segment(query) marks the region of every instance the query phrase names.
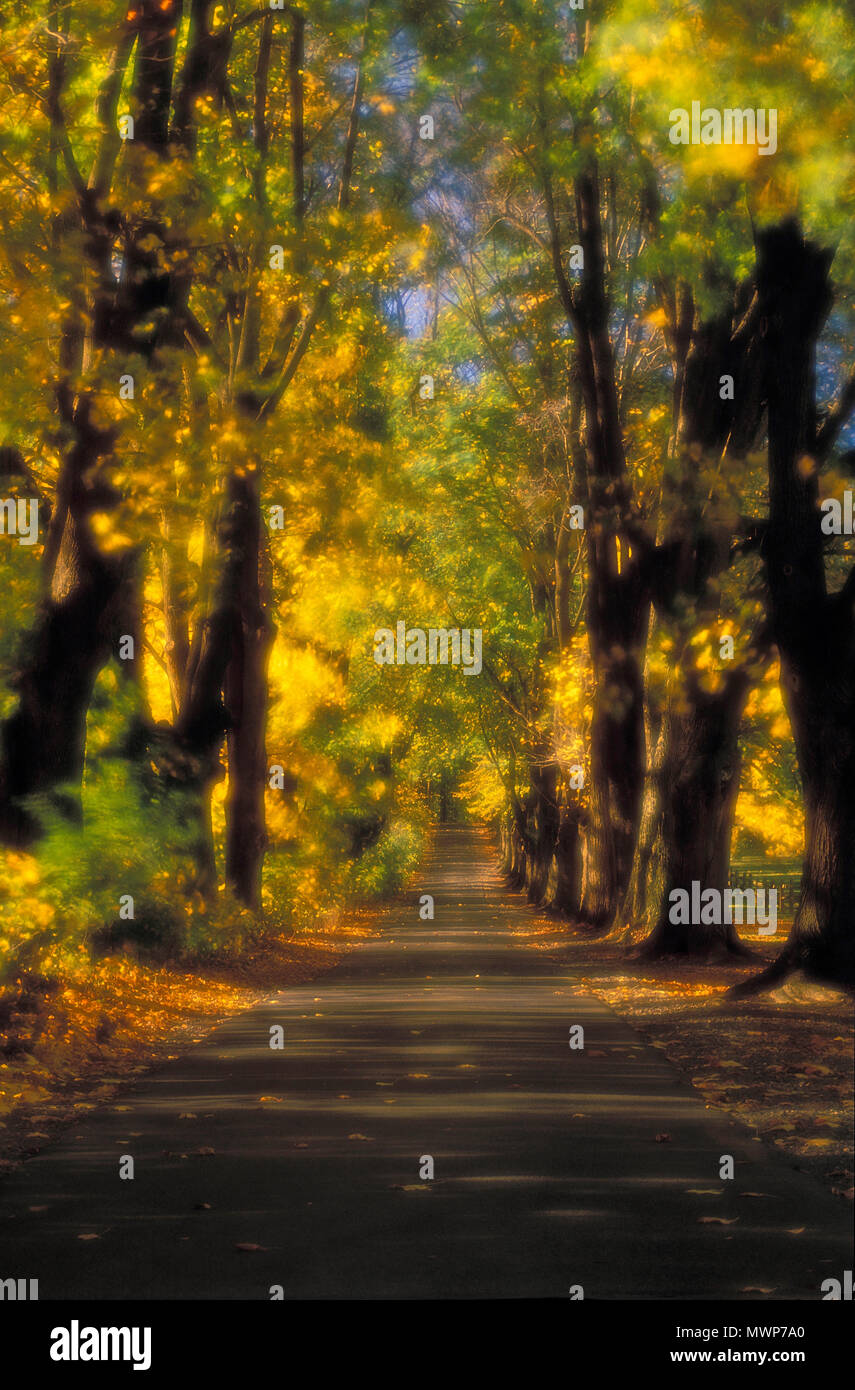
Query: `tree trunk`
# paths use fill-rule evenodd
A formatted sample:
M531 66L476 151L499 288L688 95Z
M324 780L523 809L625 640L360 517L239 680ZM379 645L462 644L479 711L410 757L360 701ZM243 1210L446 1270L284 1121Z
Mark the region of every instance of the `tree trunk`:
M257 470L253 469L229 480L235 527L233 542L237 552L236 581L237 624L235 650L225 676L225 702L229 718L228 741L229 786L226 807L226 877L239 899L254 910L260 906L262 865L267 841L264 802L267 779L266 747L265 743L268 687L267 667L274 634L262 600L261 576L262 540Z
M128 611L127 589L137 557L106 558L100 554L89 530L88 514L98 505L91 484L91 472L112 446L112 434L96 429L90 422L90 402L84 397L72 411L70 422L76 438L62 465L57 502L45 547L47 592L34 628L25 643L22 665L15 682L20 703L0 730L0 834L7 842L24 845L33 841L40 834L36 817L21 804L26 797L59 789L56 803L71 816L77 814L76 793L83 774L87 712L97 676L111 653L117 655L121 621Z
M617 941L640 941L651 932L658 922L665 893L665 880L663 830L665 771L669 725L664 716L660 714L658 732L649 716L645 720L645 737L648 753L639 829L630 881L615 929L611 934Z
M590 759L590 800L584 851L582 921L598 926L608 925L621 902L629 882L643 786L643 710L641 664L645 644L648 608L637 551L628 538L634 522L632 488L626 466L606 290L604 241L596 160L590 156L575 181L575 201L584 268L577 288L570 285L564 263L564 244L550 166L544 104L539 114L544 154L541 172L553 270L561 301L576 339L576 359L585 411L585 490L589 503L586 526L588 560L587 625L594 680ZM591 133L578 134L580 149Z
M580 909L582 877L582 818L578 805L559 805L559 817L556 841L549 868L542 904L550 912L565 917L577 917Z
M72 315L63 332L59 355L58 414L74 440L62 464L45 552L46 595L17 680L19 706L0 732L0 836L18 844L30 841L40 833L35 817L20 804L25 796L68 786L72 795L60 792L57 802L74 815L84 763L87 713L97 675L125 631L136 639L135 657L125 673L138 674L139 632L127 626L127 615L139 612L133 592L137 555L114 558L101 553L88 526L91 513L109 508L120 499L110 485L97 477L97 465L114 451L116 432L97 428L91 421L96 398L71 386L96 351L108 349L151 351L155 341L135 336L152 311L151 289L158 287L163 302L162 278L153 255L141 253L131 237L126 246L126 277L118 290L112 270L112 250L116 232L116 211L101 204L104 149L93 166L93 181L67 219L82 234L86 255L74 304L86 328ZM165 8L154 0L143 0L137 12L138 45L133 87L137 143L162 152L165 148L179 7ZM122 62L127 62L134 39L123 40ZM160 338L168 337L168 323L160 328ZM95 101L99 116L103 94ZM175 295L165 297L174 308Z
M164 513L161 520L163 536L163 544L161 556L161 574L162 606L165 636L165 662L171 697L173 722L177 719L184 702L186 690L185 685L190 653L188 614L185 586L179 579L176 563L171 553L171 527L168 514Z
M723 894L728 885L731 840L741 761L739 730L751 683L745 671L734 672L721 692L707 695L697 691L689 709L669 711L666 736L668 754L662 770L661 867L662 892L656 925L643 953L652 957L673 953L707 955L716 949L731 954L746 954L734 924L675 923L670 920L670 893L677 888L691 893L693 881Z
M827 595L817 478L811 455L816 446L815 375L816 340L832 300L829 273L832 254L806 241L793 221L760 234L758 250L758 281L762 311L767 324L766 343L770 497L769 527L764 551L773 631L781 655L782 693L791 721L803 786L806 816L806 839L801 892L790 936L776 962L737 992L750 993L776 982L797 968L819 978L855 987L855 650L855 570L837 595Z
M510 887L517 889L522 888L525 883L526 866L524 832L524 811L518 799L514 797L503 826L503 857L502 868Z
M559 819L557 796L558 766L554 763L532 766L530 773L531 784L527 830L526 874L525 878L528 900L535 904L541 903L545 895L549 873L557 842Z
M605 586L589 580L591 587L599 590L610 616L589 614L589 627L596 684L592 713L590 756L590 795L581 918L588 925L605 927L613 918L628 886L638 829L643 779L642 686L635 631L626 632L631 648L622 648L611 618L615 617L614 590L606 595ZM626 628L625 618L618 626Z
M734 925L676 924L669 920L670 893L679 887L689 891L694 880L723 894L728 885L730 843L739 783L739 728L749 690L770 653L758 633L745 662L731 670L718 692L704 691L692 662L689 632L718 611L717 576L731 564L731 529L706 513L706 504L715 500L697 486L697 456L738 458L752 445L762 416L755 322L747 313L754 287L748 283L735 289L730 309L711 321L696 323L693 296L686 286L674 295L670 335L675 383L673 427L669 455L680 471L680 503L651 559L651 585L655 599L652 641L663 624L677 635L666 694L661 707L648 683L645 717L645 739L648 761L640 828L630 886L622 908L617 938L636 942L651 933L644 954L688 952L706 955L714 948L743 952ZM736 406L720 400L719 384L722 373L731 374L739 387Z
M629 543L626 527L632 513L632 496L626 468L605 289L603 240L596 169L580 175L576 187L580 237L584 252L584 270L575 312L580 329L578 351L586 418L586 449L590 510L587 522L588 556L587 626L595 683L592 717L590 761L591 773L586 862L581 915L586 923L601 927L611 921L628 887L639 819L643 781L643 690L641 668L648 612L640 581L638 558Z

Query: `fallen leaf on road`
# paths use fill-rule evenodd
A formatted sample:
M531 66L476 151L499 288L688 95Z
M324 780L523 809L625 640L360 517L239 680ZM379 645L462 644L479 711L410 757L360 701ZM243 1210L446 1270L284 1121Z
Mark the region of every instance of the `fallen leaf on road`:
M353 1140L369 1142L374 1142L373 1139L360 1133L353 1133L347 1136L349 1140Z
M796 1235L804 1233L806 1229L804 1226L800 1228L796 1228L788 1229L786 1233Z
M722 1224L724 1225L735 1224L739 1218L725 1218L714 1216L707 1216L698 1218L698 1224Z
M274 1096L263 1096L259 1098L259 1103L283 1103L283 1098Z
M193 1112L181 1112L178 1118L181 1120L185 1120L196 1119L197 1115Z

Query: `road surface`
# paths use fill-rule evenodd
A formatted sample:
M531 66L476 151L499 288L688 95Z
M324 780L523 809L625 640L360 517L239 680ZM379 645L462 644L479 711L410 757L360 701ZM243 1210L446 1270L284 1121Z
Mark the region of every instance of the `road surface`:
M559 1298L581 1287L586 1299L819 1299L821 1282L851 1267L851 1208L704 1102L662 1056L598 999L576 992L567 970L514 941L508 925L527 909L502 886L483 830L440 829L418 879L387 917L381 938L358 947L337 969L228 1021L175 1062L158 1067L0 1184L0 1277L39 1278L40 1299L267 1299L280 1287L285 1299ZM435 920L420 921L417 902L423 892L435 896ZM719 1181L720 1157L735 1158L735 1180ZM584 1026L584 1051L569 1048L569 1029ZM119 1178L121 1156L134 1158L134 1180ZM271 1026L284 1029L284 1049L270 1048ZM434 1179L420 1178L427 1156L433 1159Z

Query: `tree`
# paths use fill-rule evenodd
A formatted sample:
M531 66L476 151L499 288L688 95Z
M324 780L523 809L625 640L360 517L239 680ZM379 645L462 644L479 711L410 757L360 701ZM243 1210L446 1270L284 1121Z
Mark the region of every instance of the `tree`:
M795 737L806 809L806 842L801 893L790 937L774 963L744 988L750 992L776 982L793 969L851 985L855 982L855 869L851 848L855 841L855 808L851 791L855 763L855 569L851 570L839 590L829 594L818 500L818 464L826 455L853 404L851 386L845 387L838 408L818 428L816 393L816 342L834 297L830 277L832 253L806 237L795 219L761 232L758 244L758 285L761 309L766 322L765 357L769 439L769 523L764 548L772 627L781 658L782 690Z
M41 256L53 284L73 283L82 251L87 274L69 298L58 351L57 412L69 439L46 551L48 599L21 669L19 708L5 727L0 783L7 834L16 837L36 831L22 803L33 792L81 779L86 714L92 686L119 633L137 632L138 545L103 544L93 532L92 517L125 506L140 520L147 499L168 504L175 477L168 451L185 446L194 421L205 419L212 456L204 473L219 513L212 526L221 558L213 595L191 638L172 578L180 557L166 557L164 598L175 703L174 731L149 731L147 742L168 778L196 788L201 808L209 796L224 732L230 749L226 874L242 899L257 905L264 845L266 671L271 635L259 501L265 436L305 358L316 329L331 311L354 221L351 211L369 42L384 50L384 6L318 7L309 24L302 10L217 11L205 0L164 5L145 0L107 32L102 15L85 5L64 12L64 28L49 39L35 83L15 58L8 79L20 105L35 98L37 116L49 123L52 162L43 172L50 200L62 207ZM103 399L133 364L131 396L147 407L136 417L155 437L141 446L152 472L121 492L111 480L129 452L118 412ZM371 228L373 211L366 191L356 212L364 227ZM364 249L369 263L384 233L375 223ZM83 59L76 35L93 33L92 53ZM309 100L304 89L312 62L319 70ZM209 852L200 868L210 884ZM284 115L271 116L271 93Z

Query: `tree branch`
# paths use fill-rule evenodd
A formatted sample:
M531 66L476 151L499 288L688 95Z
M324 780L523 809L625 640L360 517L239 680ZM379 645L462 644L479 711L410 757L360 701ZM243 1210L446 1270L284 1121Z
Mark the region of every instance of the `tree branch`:
M855 406L855 368L853 370L843 387L837 403L817 433L814 454L818 462L824 461L828 456Z

